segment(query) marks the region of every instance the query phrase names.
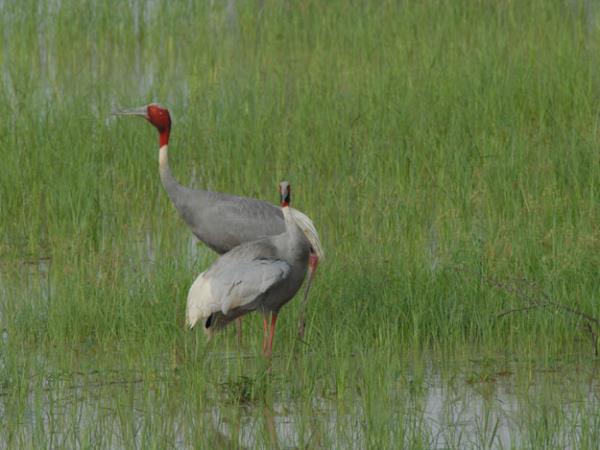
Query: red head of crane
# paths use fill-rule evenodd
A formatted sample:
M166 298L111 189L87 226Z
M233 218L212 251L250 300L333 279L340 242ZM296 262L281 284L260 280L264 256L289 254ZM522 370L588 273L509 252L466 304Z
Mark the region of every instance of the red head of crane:
M117 115L127 115L143 117L157 129L159 133L159 144L161 147L168 144L171 127L171 119L169 110L156 103L152 103L146 106L119 111Z

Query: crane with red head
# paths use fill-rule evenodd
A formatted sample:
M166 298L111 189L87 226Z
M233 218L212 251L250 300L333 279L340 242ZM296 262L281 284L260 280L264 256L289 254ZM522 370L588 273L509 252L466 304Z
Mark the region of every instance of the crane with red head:
M223 254L243 243L281 234L286 230L282 209L270 203L256 199L186 187L180 184L172 174L168 160L168 149L172 123L169 110L155 103L143 107L116 111L114 115L143 117L156 128L159 134L159 172L162 183L171 201L185 222L197 238L219 254ZM303 234L302 244L309 251L309 273L305 299L318 264L323 259L324 254L318 234L310 218L298 210L289 208Z

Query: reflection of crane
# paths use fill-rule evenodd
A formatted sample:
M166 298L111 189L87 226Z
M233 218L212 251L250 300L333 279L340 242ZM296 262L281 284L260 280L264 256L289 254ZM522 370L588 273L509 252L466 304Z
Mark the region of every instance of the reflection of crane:
M259 240L242 244L217 259L209 269L199 275L190 288L187 303L187 324L191 327L200 322L205 330L210 335L233 320L256 309L263 313L264 336L263 341L263 353L267 356L271 355L277 315L281 307L291 299L299 289L306 273L309 262L310 249L305 243L305 237L289 208L290 198L290 184L283 181L280 185L281 204L286 228L285 233ZM267 314L271 312L271 322L267 341Z
M179 184L172 174L168 162L168 145L171 128L171 118L168 110L155 103L148 106L115 112L118 115L141 116L150 122L159 131L159 170L162 183L170 199L196 237L218 253L223 254L242 243L280 234L286 230L281 209L264 201L208 191L188 188ZM309 270L308 288L319 260L324 258L318 235L310 219L301 212L291 209L293 215L306 237L301 244L311 251Z

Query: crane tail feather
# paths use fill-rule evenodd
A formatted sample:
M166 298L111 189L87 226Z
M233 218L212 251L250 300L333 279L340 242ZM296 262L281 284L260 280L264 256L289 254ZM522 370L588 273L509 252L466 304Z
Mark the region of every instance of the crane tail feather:
M204 277L205 272L202 272L196 279L190 288L187 299L186 318L186 324L191 330L199 322L204 324L203 330L209 335L211 335L218 321L214 314L215 304L216 303L212 295L210 281Z
M298 226L303 232L306 237L310 243L315 253L320 261L324 260L325 255L318 233L311 219L306 215L300 211L293 208L290 208L294 220Z

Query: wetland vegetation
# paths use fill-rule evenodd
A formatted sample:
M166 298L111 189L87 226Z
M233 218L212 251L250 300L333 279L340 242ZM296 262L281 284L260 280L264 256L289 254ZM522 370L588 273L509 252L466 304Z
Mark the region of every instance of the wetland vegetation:
M0 153L0 448L576 448L597 448L600 437L600 389L597 353L600 310L600 63L600 14L588 0L474 1L322 1L310 0L144 1L0 0ZM202 334L184 328L185 297L191 282L216 256L193 239L163 191L158 175L157 134L147 123L115 120L110 114L117 107L137 106L157 100L172 109L174 120L170 149L172 171L183 184L277 201L277 182L287 178L294 186L294 206L311 216L320 232L327 256L312 287L305 340L296 340L297 298L282 309L272 366L260 357L261 317L245 319L245 344L238 349L233 326L207 343Z

